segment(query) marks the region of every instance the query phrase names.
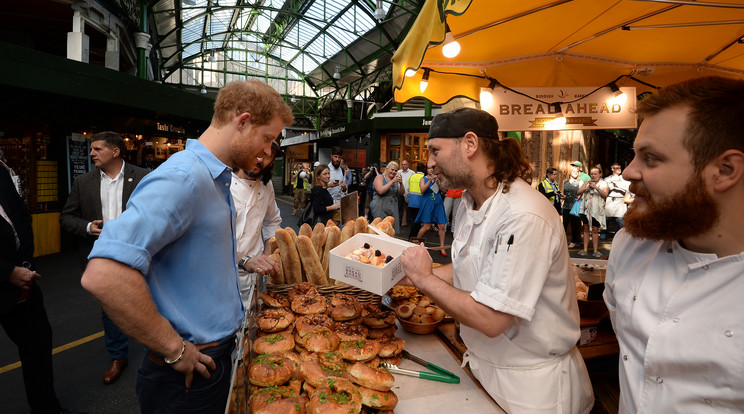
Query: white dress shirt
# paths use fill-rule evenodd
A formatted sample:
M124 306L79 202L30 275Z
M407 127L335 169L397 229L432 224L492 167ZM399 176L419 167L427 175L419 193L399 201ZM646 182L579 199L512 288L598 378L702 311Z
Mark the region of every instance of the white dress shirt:
M623 228L615 237L608 265L604 295L620 347L619 373L620 387L619 413L723 413L744 412L744 287L744 253L720 258L713 254L694 253L683 248L678 242L633 239Z
M622 175L611 175L603 179L608 185L609 193L605 205L605 217L623 217L627 210L627 206L624 202L624 195L629 189L630 182L622 178Z
M255 180L243 179L232 173L231 193L236 212L236 225L235 232L237 252L253 257L263 255L265 242L274 235L281 222L280 211L276 203L273 185L271 181L264 185L259 179ZM249 309L247 301L250 295L248 293L253 285L252 280L256 273L249 273L239 268L239 275L241 295L244 301L245 309Z
M551 203L540 193L521 180L516 180L507 194L502 194L501 187L477 210L473 210L473 198L465 190L457 213L458 223L452 245L455 288L470 292L474 300L495 310L514 316L513 324L501 335L491 338L465 324L461 325L460 334L468 349L465 359L486 389L505 410L512 413L553 413L558 412L587 413L593 405L593 393L586 369L575 345L580 336L578 308L565 235L560 219Z
M122 160L122 167L118 174L113 178L109 177L101 168L100 192L102 211L102 219L104 224L111 220L117 219L122 213L122 205L124 174L124 170L126 163Z

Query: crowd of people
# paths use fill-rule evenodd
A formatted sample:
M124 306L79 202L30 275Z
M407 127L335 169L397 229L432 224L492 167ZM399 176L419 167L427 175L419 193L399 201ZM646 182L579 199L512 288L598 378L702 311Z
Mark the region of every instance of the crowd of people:
M340 201L355 185L361 194L360 213L377 217L394 216L396 226L410 226L411 234L422 238L434 227L439 234L440 252L445 257L444 235L448 225L453 233L452 262L434 269L429 251L422 245L406 249L400 257L408 284L413 284L461 324L460 335L467 348L463 361L495 401L509 413L589 413L594 405L593 387L576 344L581 333L569 249L581 243L580 256L603 257L598 248L602 231L611 228L614 239L603 294L619 344L620 413L738 411L744 404L744 386L739 365L731 361L740 353L742 274L744 219L739 209L744 200L743 81L709 77L674 84L639 102L637 111L642 120L634 146L635 157L625 168L613 163L606 178L597 164L586 174L580 161L573 162L561 186L558 169L549 168L535 190L531 186L532 168L515 139L500 139L497 119L484 111L467 107L439 114L432 120L428 141L429 159L411 171L407 161L362 169L356 182L341 158L341 148L333 147L329 164L316 163L311 172L298 163L291 172L295 214L310 207L317 221L340 220ZM80 237L84 269L81 285L100 302L107 346L112 361L102 378L105 385L114 382L126 367L128 337L146 346L146 356L138 369L136 390L141 412L222 413L226 406L235 337L248 304L243 302L259 276L281 272L266 243L282 222L271 181L273 161L281 152L281 129L293 122L292 112L275 90L259 81L230 83L219 92L210 128L156 168L139 168L124 162L122 138L110 131L91 137L91 157L97 169L76 179L60 218L62 228ZM0 273L5 277L0 294L0 323L19 349L29 404L34 412L63 412L54 392L51 358L51 331L33 265L33 241L30 218L6 164L0 163Z

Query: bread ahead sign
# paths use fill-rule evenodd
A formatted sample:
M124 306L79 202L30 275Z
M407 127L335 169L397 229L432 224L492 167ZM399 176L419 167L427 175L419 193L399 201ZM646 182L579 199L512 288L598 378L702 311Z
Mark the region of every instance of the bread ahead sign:
M618 96L606 86L593 93L596 88L586 87L571 87L569 88L520 88L518 91L528 96L521 95L502 88L496 88L493 93L493 101L488 111L497 118L500 131L568 130L637 128L637 119L635 113L636 96L634 87L619 88L622 94ZM557 107L556 103L560 103L560 112Z

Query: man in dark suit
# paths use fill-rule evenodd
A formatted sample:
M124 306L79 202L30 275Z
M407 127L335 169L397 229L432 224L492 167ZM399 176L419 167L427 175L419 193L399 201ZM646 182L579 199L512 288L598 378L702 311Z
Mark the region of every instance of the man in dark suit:
M31 218L23 201L16 190L6 165L0 161L0 322L9 337L17 346L21 362L27 400L33 413L60 413L61 409L54 390L52 355L52 331L43 302L42 292L34 281L42 277L33 270L32 262L34 247Z
M105 222L118 218L126 206L129 197L139 182L149 171L123 161L126 148L121 136L113 132L101 132L91 136L91 158L97 168L76 178L69 196L60 216L61 227L81 238L81 255L86 258L99 235ZM104 329L106 346L111 356L111 362L104 374L103 384L110 384L116 381L128 364L128 338L108 317L102 310L102 318Z

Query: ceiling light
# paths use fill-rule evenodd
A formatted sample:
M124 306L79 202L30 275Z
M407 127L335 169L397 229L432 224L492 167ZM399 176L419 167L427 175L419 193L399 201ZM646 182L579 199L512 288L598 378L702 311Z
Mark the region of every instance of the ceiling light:
M203 94L207 94L207 90L205 86L205 85L202 84L201 87L200 93Z
M417 72L418 71L412 68L407 68L405 72L405 77L410 77L414 76Z
M374 16L378 21L382 21L386 17L386 13L383 7L383 1L381 0L377 0L377 4L376 8L374 12Z
M209 55L208 60L210 62L216 62L216 59L214 50L211 50Z
M442 52L444 56L448 58L452 58L456 57L459 53L461 48L459 43L455 39L447 23L445 23L445 38L443 47Z
M335 70L335 71L333 74L333 78L337 80L341 78L341 76L340 72L341 68L340 65L336 65Z
M480 104L482 110L489 111L493 104L493 92L494 88L499 84L495 79L490 79L489 85L486 87L480 87Z
M555 103L549 104L550 108L550 112L554 114L555 116L552 122L551 122L554 127L558 128L562 128L566 123L566 118L562 111L561 102L557 102Z
M423 93L426 89L428 85L428 82L430 73L430 69L428 68L424 68L424 72L420 82L420 92Z
M353 100L349 99L346 100L346 105L348 109L349 109L353 108L354 102Z
M293 95L290 100L293 104L294 103L297 101L297 97L294 95Z
M607 85L611 90L613 94L614 97L617 97L625 93L623 92L622 92L619 86L613 81L614 82L611 82Z
M194 6L196 4L195 1L196 0L183 0L183 4L185 5Z

